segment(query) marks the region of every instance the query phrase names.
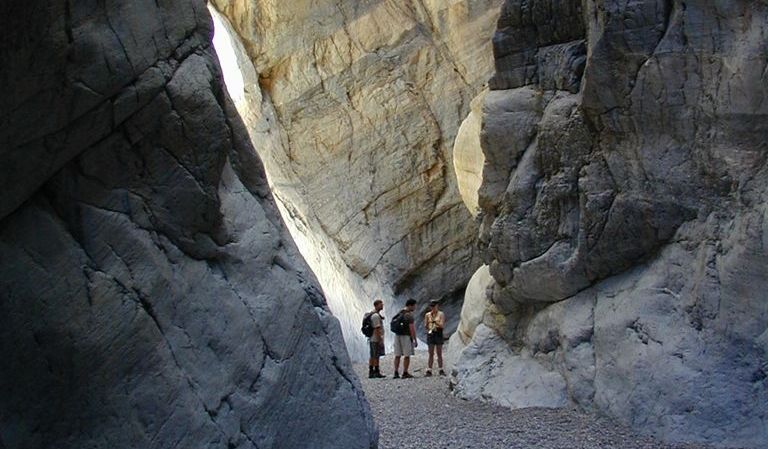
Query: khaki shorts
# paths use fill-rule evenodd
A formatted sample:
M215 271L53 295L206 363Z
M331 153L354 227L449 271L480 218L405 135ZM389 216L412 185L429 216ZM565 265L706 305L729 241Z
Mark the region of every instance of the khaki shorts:
M414 348L413 344L409 335L395 335L394 346L394 356L414 356Z

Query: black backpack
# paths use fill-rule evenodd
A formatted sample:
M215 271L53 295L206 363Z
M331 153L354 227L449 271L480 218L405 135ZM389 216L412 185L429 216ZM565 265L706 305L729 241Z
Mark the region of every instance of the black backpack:
M409 323L406 318L406 314L402 311L401 311L393 317L390 323L390 330L397 335L410 335L410 328Z
M374 331L374 327L373 327L371 318L374 312L369 312L364 315L362 322L361 332L368 338L372 337Z

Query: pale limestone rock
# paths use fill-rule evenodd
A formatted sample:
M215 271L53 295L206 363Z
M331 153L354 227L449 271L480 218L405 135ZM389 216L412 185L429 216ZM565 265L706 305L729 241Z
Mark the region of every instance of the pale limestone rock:
M288 229L317 278L322 280L322 286L330 307L338 318L345 335L347 350L356 360L364 360L368 350L367 342L360 334L361 317L371 309L374 298L392 298L393 294L374 275L363 280L349 269L332 240L320 232L315 232L310 226L319 226L304 198L284 180L273 176L270 182L277 205ZM227 89L234 101L253 143L263 160L268 173L281 173L279 168L288 166L289 162L284 151L288 139L278 122L274 108L258 83L258 75L240 39L227 18L222 16L216 9L209 6L216 27L216 37L214 41L227 80L227 70L235 82L228 82ZM396 306L389 300L384 314L389 317L389 309ZM236 63L226 68L226 60Z
M513 353L493 330L482 324L477 328L471 341L462 352L459 360L454 364L453 372L462 381L453 389L459 396L470 399L486 399L501 405L514 408L535 407L561 407L567 405L566 384L561 374L547 369L531 357Z
M487 309L491 306L488 300L489 296L488 288L492 288L494 281L490 274L489 269L487 265L482 265L473 275L468 284L464 296L459 323L456 331L450 338L446 346L445 355L446 365L450 367L454 366L467 344L471 341L477 326L481 324Z
M460 324L456 332L464 344L468 343L471 339L477 326L482 322L483 316L488 305L488 289L492 287L494 281L490 274L489 269L487 265L482 265L475 273L469 281L465 294L461 314Z
M485 163L485 157L481 148L480 136L481 132L481 110L485 95L483 93L472 101L472 107L469 115L465 118L460 127L453 148L453 164L460 194L464 203L475 218L480 213L478 194L482 179L483 167Z
M384 0L352 1L319 1L308 4L249 0L219 0L212 3L230 19L252 61L263 94L250 105L256 114L275 118L268 123L270 137L281 136L262 146L252 132L254 143L265 164L271 184L294 235L327 294L332 309L342 320L345 336L353 352L362 356L366 348L358 325L362 310L367 310L375 296L384 298L387 310L398 309L409 296L423 301L441 297L451 326L455 328L465 285L480 262L475 252L476 230L459 194L453 167L452 147L460 125L469 112L471 100L481 92L493 69L490 39L502 0L405 1Z

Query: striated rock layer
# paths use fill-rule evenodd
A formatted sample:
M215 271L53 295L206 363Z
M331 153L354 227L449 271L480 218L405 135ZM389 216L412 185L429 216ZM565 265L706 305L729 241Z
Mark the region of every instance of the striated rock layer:
M457 389L463 396L488 398L512 406L576 404L608 414L638 429L671 440L698 440L729 446L765 446L768 442L768 230L767 224L768 84L766 78L768 5L764 2L659 1L649 0L630 2L586 0L575 2L509 0L504 4L494 40L496 71L484 102L479 140L485 160L478 200L481 210L481 251L493 280L483 302L474 288L461 339L452 339L452 355L466 345L457 358Z
M370 309L373 297L383 297L387 310L401 306L409 296L421 301L442 297L455 329L463 290L480 261L475 251L476 227L459 194L450 153L460 124L469 112L471 101L481 90L494 70L490 37L502 0L366 0L323 0L309 3L253 0L215 0L211 3L228 18L252 64L239 70L248 73L245 91L254 94L239 110L253 113L252 135L270 134L275 144L256 146L264 161L273 190L302 252L319 278L334 313L341 319L352 354L364 354L365 344L359 331L361 311Z
M0 25L3 29L0 110L0 184L4 189L0 207L0 448L173 448L290 448L375 447L377 437L367 405L349 363L338 324L280 220L259 161L248 140L246 131L226 95L210 44L211 20L202 1L142 1L96 3L59 1L7 2L0 6Z

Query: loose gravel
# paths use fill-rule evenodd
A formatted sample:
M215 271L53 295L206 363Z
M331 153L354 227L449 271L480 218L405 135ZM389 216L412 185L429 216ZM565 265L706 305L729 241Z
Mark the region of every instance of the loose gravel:
M387 379L368 379L367 365L356 366L380 432L379 449L459 449L464 448L503 449L601 449L605 448L628 449L712 449L708 446L691 444L677 445L665 444L646 436L641 436L605 418L590 415L575 409L555 409L533 408L513 410L478 401L468 401L457 398L449 391L449 378L437 376L425 379L426 356L419 354L412 361L411 373L416 377L412 379L393 379L392 357L388 356L381 359L382 373L387 375Z

